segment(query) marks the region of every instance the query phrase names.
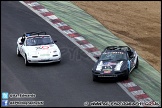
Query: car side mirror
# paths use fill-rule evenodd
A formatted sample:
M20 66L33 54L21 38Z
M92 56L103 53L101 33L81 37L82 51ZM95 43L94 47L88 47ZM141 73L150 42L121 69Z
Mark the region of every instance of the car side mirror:
M56 40L53 42L56 43L58 41Z

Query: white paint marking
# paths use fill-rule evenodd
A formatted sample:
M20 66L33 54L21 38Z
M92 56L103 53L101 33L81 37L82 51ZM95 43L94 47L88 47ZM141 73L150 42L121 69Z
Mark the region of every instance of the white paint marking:
M101 52L99 51L94 51L96 52L91 52L91 53L94 57L95 55L100 56L101 54Z
M59 18L54 15L49 15L51 16L48 16L46 17L52 20L57 19Z
M63 22L55 24L53 24L57 27L67 26L68 25Z
M68 30L67 30L62 31L66 34L72 34L72 32Z
M50 12L46 9L39 9L38 11L41 13Z
M86 40L82 37L81 36L77 37L75 37L73 38L77 40L75 41L81 41Z
M134 101L139 101L126 89L127 88L123 86L122 83L118 82L117 84L130 96Z
M32 7L40 5L38 2L31 2L33 3L28 3L28 5Z
M130 92L135 96L136 95L146 94L142 91L144 90L136 90L138 91L134 91Z
M67 34L71 34L76 33L73 29L68 29L70 30L63 30L63 32Z
M123 83L124 86L128 88L128 87L132 87L137 86L134 82L131 82L127 83Z
M142 99L139 99L140 102L149 102L154 101L150 98L146 98Z
M95 47L91 44L89 43L87 44L81 45L84 49L87 48L91 48Z

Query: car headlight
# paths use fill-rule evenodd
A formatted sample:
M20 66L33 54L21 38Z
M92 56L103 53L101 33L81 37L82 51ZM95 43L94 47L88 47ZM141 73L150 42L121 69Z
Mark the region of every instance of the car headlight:
M32 56L32 58L38 58L38 56Z

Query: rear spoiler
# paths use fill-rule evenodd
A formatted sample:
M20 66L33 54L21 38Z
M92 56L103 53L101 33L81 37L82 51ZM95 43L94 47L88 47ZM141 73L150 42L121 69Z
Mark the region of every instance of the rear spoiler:
M23 36L28 37L29 36L36 35L40 36L38 35L42 34L46 35L46 32L42 31L40 32L32 32L24 33Z

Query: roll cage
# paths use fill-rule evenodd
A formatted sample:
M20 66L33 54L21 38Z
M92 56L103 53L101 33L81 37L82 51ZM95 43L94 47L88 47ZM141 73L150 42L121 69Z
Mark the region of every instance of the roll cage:
M24 33L23 36L26 37L36 35L40 36L38 35L42 34L46 35L46 32L42 31L38 32L32 32Z
M32 32L24 33L21 39L21 44L20 42L21 45L25 43L24 42L26 38L27 37L35 35L39 35L38 36L42 34L46 35L46 32L45 31L42 31L38 32Z
M132 49L130 47L126 46L109 46L107 47L106 47L102 53L112 50L120 51L121 50L125 52L127 52L127 53L130 59L131 57L132 59L132 56L134 53Z

